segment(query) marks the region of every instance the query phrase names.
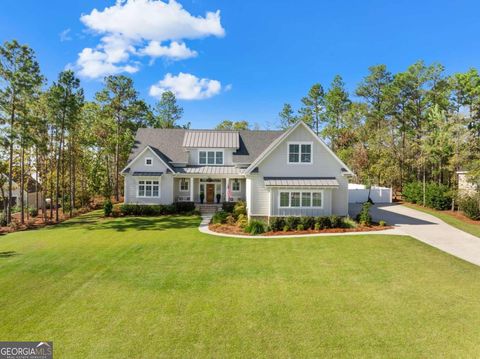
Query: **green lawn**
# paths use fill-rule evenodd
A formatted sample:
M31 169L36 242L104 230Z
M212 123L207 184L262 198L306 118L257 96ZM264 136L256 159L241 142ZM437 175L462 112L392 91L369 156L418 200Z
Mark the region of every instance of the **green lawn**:
M428 208L418 205L413 205L409 203L403 203L405 206L410 207L423 212L433 215L454 227L478 237L480 237L480 224L473 223L465 221L448 213L451 211L440 211Z
M480 268L462 261L408 237L378 236L373 235L305 238L239 239L202 235L197 230L199 219L194 217L136 218L101 220L98 212L80 217L53 228L0 236L0 340L54 340L56 358L253 358L382 357L397 358L480 357Z

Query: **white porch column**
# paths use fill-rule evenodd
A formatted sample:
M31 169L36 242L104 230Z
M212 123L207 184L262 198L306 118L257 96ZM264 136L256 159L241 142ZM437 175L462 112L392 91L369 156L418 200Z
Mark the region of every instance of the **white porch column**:
M190 201L194 202L194 179L192 176L190 179Z
M226 202L229 202L230 200L229 195L228 197L229 191L229 179L230 178L226 177L226 185L225 192Z

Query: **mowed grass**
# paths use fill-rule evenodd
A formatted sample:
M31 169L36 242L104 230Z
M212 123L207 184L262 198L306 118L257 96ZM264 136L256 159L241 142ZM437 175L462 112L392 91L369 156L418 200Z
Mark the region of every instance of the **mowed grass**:
M0 340L53 340L57 358L228 358L407 357L480 357L480 268L455 258L408 237L373 235L301 238L244 239L217 237L200 234L197 229L199 217L185 217L101 219L97 211L52 228L0 236Z
M440 211L424 207L419 205L415 205L408 203L402 203L406 206L426 213L434 216L449 224L454 227L463 231L471 234L475 236L480 237L480 223L473 223L455 216L448 210L444 211Z

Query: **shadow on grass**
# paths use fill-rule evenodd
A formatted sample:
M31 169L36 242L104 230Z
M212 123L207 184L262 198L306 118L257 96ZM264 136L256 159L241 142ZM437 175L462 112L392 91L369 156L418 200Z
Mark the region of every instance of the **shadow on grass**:
M7 258L19 255L19 253L15 251L2 251L4 252L0 252L0 258Z
M156 230L160 231L170 229L175 229L194 228L198 227L200 219L195 216L170 215L153 217L130 217L108 218L102 218L98 212L92 212L61 223L49 229L59 228L63 228L97 230L112 230L122 232L129 230Z

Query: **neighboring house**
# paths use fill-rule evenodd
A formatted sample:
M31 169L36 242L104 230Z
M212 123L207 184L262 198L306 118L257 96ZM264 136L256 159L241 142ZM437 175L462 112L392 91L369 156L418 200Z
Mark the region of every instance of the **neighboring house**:
M3 192L3 199L4 200L0 199L0 210L3 210L6 206L8 202L8 176L4 174L0 174L2 175L4 179ZM12 181L12 198L11 202L12 206L19 205L20 205L20 186L14 181ZM26 202L27 198L27 191L24 191L24 202ZM2 196L2 191L0 191L0 196Z
M468 174L468 171L457 171L458 181L458 189L460 193L467 194L472 194L478 191L479 189L479 185L472 181Z
M348 176L353 174L347 167L305 123L300 121L286 131L271 131L243 130L237 131L170 129L141 129L137 132L134 145L127 165L122 172L125 182L125 203L138 204L167 204L178 201L190 201L200 203L200 193L204 194L204 203L245 200L249 217L262 217L296 215L337 215L344 216L348 214Z

